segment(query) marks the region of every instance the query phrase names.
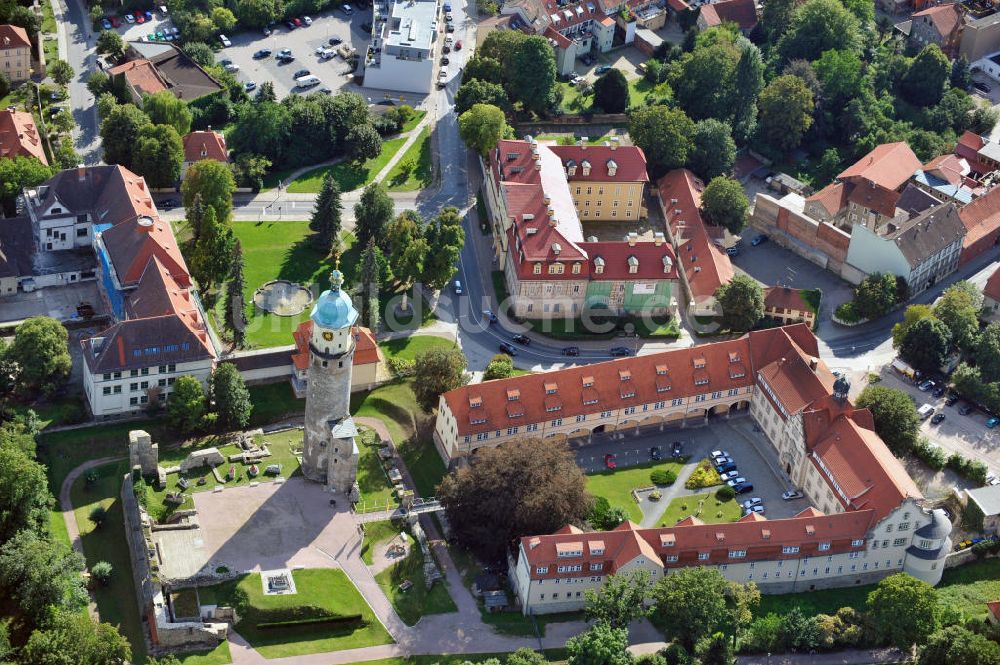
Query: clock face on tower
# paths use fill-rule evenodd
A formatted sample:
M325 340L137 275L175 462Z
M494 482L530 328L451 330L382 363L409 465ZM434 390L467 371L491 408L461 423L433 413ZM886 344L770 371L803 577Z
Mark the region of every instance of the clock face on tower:
M328 331L324 331L326 332L323 332L323 336L324 340L328 341L332 341L333 337L333 333Z

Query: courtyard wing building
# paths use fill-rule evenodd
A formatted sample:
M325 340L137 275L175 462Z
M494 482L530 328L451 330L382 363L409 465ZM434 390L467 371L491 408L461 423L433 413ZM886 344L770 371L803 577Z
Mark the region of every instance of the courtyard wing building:
M643 428L698 425L748 412L774 447L783 470L814 506L791 518L769 520L754 513L734 523L708 525L690 517L669 528L645 529L628 522L611 532L583 533L569 525L555 534L524 537L510 563L512 581L525 614L580 610L586 588L600 588L606 576L637 568L649 570L653 581L684 565L712 565L734 582L756 582L764 593L778 593L870 583L901 570L935 585L940 579L949 550L951 525L941 510L928 510L916 485L874 431L871 413L854 407L847 398L848 382L836 378L819 358L816 338L805 324L748 333L738 339L557 371L465 386L442 395L434 436L439 451L448 462L481 448L520 438L580 439L599 432L639 433Z

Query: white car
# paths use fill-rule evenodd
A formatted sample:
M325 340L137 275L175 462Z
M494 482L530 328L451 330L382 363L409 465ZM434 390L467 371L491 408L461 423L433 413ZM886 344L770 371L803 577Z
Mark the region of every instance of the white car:
M742 507L745 509L749 509L755 506L759 506L763 504L762 498L758 497L753 497L747 500L742 503Z
M446 46L452 46L454 42L454 40L452 36L448 35L447 37L446 35L444 42Z
M220 34L219 37L220 41L223 45L225 47L231 47L232 45L231 41L224 34Z
M439 69L438 82L438 87L444 87L447 83L447 79L448 75L447 68L443 67Z
M731 455L727 451L719 450L715 450L710 453L710 457L714 459L715 458L724 457L728 457Z
M240 71L240 65L233 63L229 63L224 66L224 69L228 72L234 73Z
M804 497L801 491L795 490L787 490L782 495L782 499L787 501L796 499Z
M765 512L765 508L761 505L757 505L744 509L744 512L747 516L751 513L757 513L763 515Z
M739 471L732 471L720 475L721 479L725 481L739 477Z
M736 487L737 485L741 485L747 483L746 477L735 477L737 478L732 478L726 481L730 487Z
M305 16L302 18L302 22L307 26L311 26L313 22L313 21L310 16Z

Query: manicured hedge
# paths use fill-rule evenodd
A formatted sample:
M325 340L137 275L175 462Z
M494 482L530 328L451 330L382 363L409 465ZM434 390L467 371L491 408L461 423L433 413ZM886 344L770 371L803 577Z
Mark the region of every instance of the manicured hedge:
M364 627L366 623L361 615L342 616L328 615L323 616L282 621L260 622L256 624L257 628L264 630L279 628L287 628L296 626L315 625L328 625L331 627L343 627L347 626L356 627Z

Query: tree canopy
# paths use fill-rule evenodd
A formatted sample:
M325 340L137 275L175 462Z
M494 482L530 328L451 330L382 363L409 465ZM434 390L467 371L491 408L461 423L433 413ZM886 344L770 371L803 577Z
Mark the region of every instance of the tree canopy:
M910 649L914 644L922 642L938 628L938 599L933 587L904 573L898 573L883 579L868 596L867 608L872 620L875 631L883 641L903 650Z
M947 326L941 321L936 318L928 317L915 322L908 330L900 348L900 354L912 367L925 372L936 372L945 362L952 347L951 335Z
M733 139L731 127L728 123L713 118L709 118L696 123L690 151L688 157L688 166L698 177L707 182L719 176L729 174L732 169L736 159L736 144Z
M173 391L169 396L167 404L167 415L171 424L181 432L187 434L193 433L202 427L207 410L207 399L201 382L192 375L184 375L177 378Z
M611 628L626 629L633 620L648 616L651 612L644 604L650 592L650 578L647 570L638 570L629 572L622 572L607 577L600 589L585 589L585 614L588 621L608 624Z
M192 123L193 115L186 102L169 91L163 90L143 97L143 110L149 117L152 123L158 125L170 125L175 129L178 135L183 136L190 132Z
M629 90L628 83L624 75L620 70L613 68L598 78L594 85L594 104L606 113L623 113L629 105Z
M808 0L794 9L788 29L779 43L779 50L785 61L799 58L810 61L818 59L825 51L836 50L857 51L861 45L860 24L856 16L849 11L839 0Z
M466 145L476 151L482 156L486 156L491 149L496 147L499 140L503 138L512 138L513 130L507 125L504 113L500 108L487 104L477 103L459 116L459 133Z
M735 235L745 227L749 204L742 186L734 179L724 176L716 176L705 187L701 196L701 212L706 221L725 228Z
M187 207L191 205L195 195L200 195L204 206L214 208L216 219L221 225L228 225L231 218L232 208L232 197L236 187L232 171L228 164L206 159L197 162L190 166L187 172L181 188L184 206Z
M414 368L414 391L418 404L426 412L430 412L437 406L439 397L443 393L463 385L466 381L465 372L467 361L461 350L457 347L447 348L435 347L416 356Z
M633 661L631 654L627 649L629 645L628 630L624 628L614 627L605 622L597 622L585 632L569 639L566 644L569 665L630 665Z
M378 182L374 182L366 186L358 202L355 206L355 224L356 242L365 247L371 238L384 250L388 247L388 239L384 231L394 215L394 204L382 184Z
M916 57L903 77L901 83L900 88L905 98L913 104L923 107L937 104L942 98L945 89L945 85L949 80L951 72L951 64L938 45L930 43Z
M241 430L249 424L253 408L249 393L242 375L233 363L220 363L211 376L211 393L219 423L233 430Z
M860 408L868 408L872 413L876 432L895 454L902 454L910 450L916 438L920 422L913 400L903 391L885 386L869 385L862 391L855 403Z
M184 156L183 143L181 137L173 126L165 124L158 125L147 125L140 130L133 151L132 161L134 170L145 178L150 187L159 188L174 187L180 179Z
M801 79L795 76L783 75L770 82L761 93L759 99L759 130L763 139L770 145L781 152L787 152L795 148L800 144L805 133L813 124L814 101L812 93ZM832 2L836 4L838 0L809 0L808 4L812 2Z
M715 296L722 310L722 325L729 330L736 332L744 332L753 328L764 315L764 298L762 286L754 279L747 275L739 274L727 283L720 286L717 290Z
M585 476L576 464L574 455L564 444L546 440L525 439L478 449L467 467L457 469L445 476L436 493L446 510L455 538L486 561L502 561L519 537L552 532L570 523L580 522L586 515L592 501L585 488Z
M64 385L69 377L72 364L68 346L68 330L54 318L42 316L29 318L16 328L13 344L6 350L6 358L16 364L18 388L28 394L39 392L50 396Z
M631 116L629 122L629 134L635 144L642 148L653 172L660 173L683 166L687 162L691 146L691 138L695 130L695 124L683 111L659 105L638 109Z
M963 351L969 351L973 349L976 343L979 332L979 313L983 305L983 294L974 284L963 280L956 283L946 289L938 301L934 304L933 311L935 317L940 319L950 333L951 340L957 348Z

